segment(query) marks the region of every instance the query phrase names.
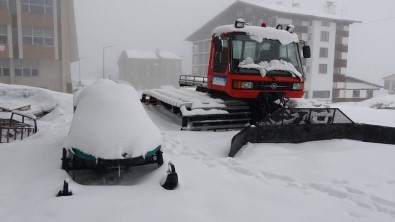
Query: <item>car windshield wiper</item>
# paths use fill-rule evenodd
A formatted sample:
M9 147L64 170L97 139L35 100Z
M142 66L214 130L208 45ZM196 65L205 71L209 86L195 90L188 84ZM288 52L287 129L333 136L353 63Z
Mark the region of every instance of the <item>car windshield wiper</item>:
M267 73L269 73L274 71L288 73L297 77L299 80L300 81L303 79L298 75L292 71L290 70L281 70L277 69L279 70L272 70Z
M266 75L270 77L274 80L276 80L274 76L270 73L272 71L267 71L265 68L266 72Z

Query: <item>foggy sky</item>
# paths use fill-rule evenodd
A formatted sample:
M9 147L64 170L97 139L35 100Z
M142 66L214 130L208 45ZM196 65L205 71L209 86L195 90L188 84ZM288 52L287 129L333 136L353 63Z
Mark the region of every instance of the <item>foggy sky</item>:
M80 61L82 78L95 79L102 76L103 58L103 47L111 45L115 46L105 49L105 75L116 79L118 72L117 61L122 50L127 49L155 50L157 49L174 52L183 57L183 74L191 74L191 44L183 40L235 1L233 0L89 0L74 0L80 57L88 57ZM395 16L393 10L395 6L395 0L377 0L373 1L349 0L333 0L337 6L337 14L355 20L362 21L362 23L351 26L350 31L348 61L348 75L383 85L382 77L395 73L395 60L392 53L395 49ZM300 3L300 8L313 9L317 11L323 11L323 6L327 0L293 0ZM78 61L72 64L72 74L74 79L78 79ZM290 7L292 0L283 0L283 4ZM262 2L275 3L277 0L262 0Z

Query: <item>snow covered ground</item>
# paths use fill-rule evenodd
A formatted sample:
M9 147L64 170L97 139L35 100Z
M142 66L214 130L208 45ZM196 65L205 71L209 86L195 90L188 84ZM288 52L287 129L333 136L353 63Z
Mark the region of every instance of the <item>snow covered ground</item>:
M179 187L173 191L164 190L159 184L160 178L165 175L166 165L157 169L152 166L130 169L119 177L86 171L86 175L76 175L82 186L71 179L71 186L74 196L55 198L64 178L70 177L67 173L60 169L62 144L68 133L72 116L72 96L54 92L25 87L26 91L44 93L43 100L38 99L35 103L42 103L53 97L58 105L54 111L38 121L39 132L25 140L0 145L0 220L5 222L34 221L185 221L326 221L374 221L386 222L395 221L395 146L344 140L319 141L297 144L249 144L239 152L235 158L227 158L231 139L238 131L220 132L198 132L178 131L179 127L171 117L161 114L151 107L146 107L147 112L162 132L164 158L175 163L179 176ZM349 117L358 122L371 123L395 127L395 111L374 109L356 104L337 104ZM0 84L0 89L6 92L0 96L0 102L12 87ZM19 101L19 97L15 97L14 103Z

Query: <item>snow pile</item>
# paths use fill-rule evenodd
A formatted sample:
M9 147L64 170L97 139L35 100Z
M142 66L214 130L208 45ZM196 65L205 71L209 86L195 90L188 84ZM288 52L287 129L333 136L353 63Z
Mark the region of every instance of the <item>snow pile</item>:
M302 78L302 74L296 70L292 63L282 60L271 60L270 62L264 61L259 62L261 63L255 64L253 59L249 57L246 58L246 59L239 63L239 68L254 69L259 70L259 71L263 78L267 73L268 72L276 70L288 71L289 72L295 77L295 75L299 77L300 78Z
M365 100L361 102L355 103L355 105L360 106L374 108L395 108L395 95L390 95L386 94L388 95L384 95Z
M182 114L182 116L187 116L204 115L222 114L228 114L228 111L217 109L209 109L207 110L200 108L189 110L184 106L181 106L180 110Z
M126 152L126 157L135 157L143 155L161 145L162 141L161 133L148 116L141 104L137 93L134 88L128 85L117 84L110 80L99 80L92 85L87 87L77 95L75 100L76 110L70 128L70 132L63 144L66 149L76 148L88 154L105 159L121 159Z
M217 36L219 36L224 33L237 32L244 32L248 35L249 35L251 39L261 43L264 39L276 40L280 41L281 44L285 45L295 42L293 43L298 43L299 41L298 37L295 33L291 33L287 31L283 30L276 29L271 27L264 27L266 28L255 26L251 26L245 25L244 28L235 28L234 25L223 25L225 26L220 26L214 29L212 33L216 35Z
M57 93L50 91L45 89L25 86L12 85L2 84L0 82L0 107L10 109L15 109L24 106L29 106L30 104L30 109L28 109L27 113L34 114L40 113L43 111L48 111L55 108L57 106L57 102L54 97Z
M327 104L323 104L317 101L318 100L313 100L301 98L290 98L286 104L287 107L292 108L328 108L331 107Z

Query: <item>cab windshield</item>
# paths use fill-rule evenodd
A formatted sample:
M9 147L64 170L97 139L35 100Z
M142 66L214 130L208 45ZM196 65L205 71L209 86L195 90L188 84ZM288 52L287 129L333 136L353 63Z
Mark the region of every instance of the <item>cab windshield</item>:
M243 64L249 63L249 64L264 65L262 66L273 63L280 64L285 64L288 68L291 64L299 73L303 73L302 70L298 50L298 45L295 43L291 43L286 45L282 45L279 41L275 40L270 40L264 39L261 43L253 40L247 35L234 35L231 42L231 48L232 68L235 73L243 74L243 73L247 74L259 73L258 69L251 68L251 65L247 68ZM291 75L290 71L286 69L276 68L277 66L270 70L272 75Z

